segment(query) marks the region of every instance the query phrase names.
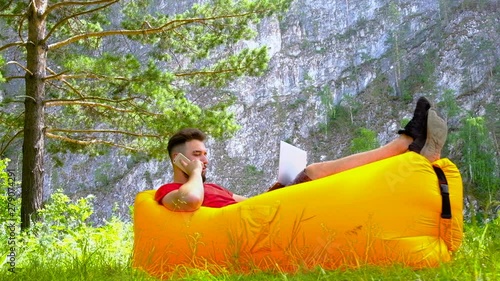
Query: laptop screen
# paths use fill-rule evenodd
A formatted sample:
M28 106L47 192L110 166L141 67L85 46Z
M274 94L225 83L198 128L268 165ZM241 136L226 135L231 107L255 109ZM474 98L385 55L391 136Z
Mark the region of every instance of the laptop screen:
M286 185L292 182L299 173L304 170L307 164L307 152L299 148L285 142L281 141L280 144L279 165L278 180L281 184Z

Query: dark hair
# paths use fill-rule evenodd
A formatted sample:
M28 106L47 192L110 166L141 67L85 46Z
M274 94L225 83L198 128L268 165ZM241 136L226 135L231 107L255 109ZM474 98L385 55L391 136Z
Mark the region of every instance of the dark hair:
M195 128L184 128L179 131L172 136L169 140L167 147L168 153L170 157L171 157L173 149L178 146L184 144L189 141L194 140L205 141L207 135L200 130Z

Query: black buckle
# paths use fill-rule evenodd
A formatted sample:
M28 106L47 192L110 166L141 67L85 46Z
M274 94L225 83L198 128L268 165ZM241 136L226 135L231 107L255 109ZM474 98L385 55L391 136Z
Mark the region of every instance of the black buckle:
M441 194L448 194L449 196L449 188L448 184L446 184L440 183L440 186Z

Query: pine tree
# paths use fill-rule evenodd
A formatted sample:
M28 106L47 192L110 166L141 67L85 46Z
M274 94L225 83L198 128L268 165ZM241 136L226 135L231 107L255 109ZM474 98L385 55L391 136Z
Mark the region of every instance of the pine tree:
M256 34L254 26L262 19L284 10L289 6L289 0L215 0L197 4L177 14L168 14L153 0L88 0L84 1L46 0L15 1L0 0L0 64L4 73L0 77L4 94L0 111L0 154L13 150L22 139L22 203L21 214L22 228L29 227L31 218L41 206L43 183L43 158L46 151L68 151L99 154L104 153L111 147L120 147L131 153L142 151L153 157L163 157L168 136L181 127L196 126L216 137L230 136L237 128L234 117L227 109L235 100L222 89L227 83L239 77L262 75L269 59L265 47L248 48L239 42L253 38ZM210 101L203 104L193 102L203 98ZM186 4L174 2L178 7ZM25 93L18 91L24 87Z

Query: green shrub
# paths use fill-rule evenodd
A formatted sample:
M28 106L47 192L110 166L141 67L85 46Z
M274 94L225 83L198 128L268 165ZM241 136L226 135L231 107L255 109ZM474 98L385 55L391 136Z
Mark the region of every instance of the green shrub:
M115 217L100 227L93 227L89 222L89 217L93 212L92 195L76 200L71 200L59 190L53 194L40 212L40 221L36 222L32 228L18 235L18 244L23 246L17 248L16 269L20 276L26 276L31 275L40 270L46 274L43 279L48 280L65 279L66 274L77 280L85 280L89 279L96 280L96 268L101 270L99 274L103 272L131 271L130 262L133 240L132 224L122 221ZM1 250L5 253L7 244L2 241ZM1 265L0 270L4 270L7 265Z
M360 128L356 131L356 135L354 138L351 142L350 151L352 154L360 152L362 152L374 149L378 147L379 147L379 143L377 139L377 135L376 132L365 128Z
M447 118L451 118L459 115L461 111L461 110L457 102L455 97L454 90L448 89L443 92L443 100L437 104L440 109L440 112L444 114Z

